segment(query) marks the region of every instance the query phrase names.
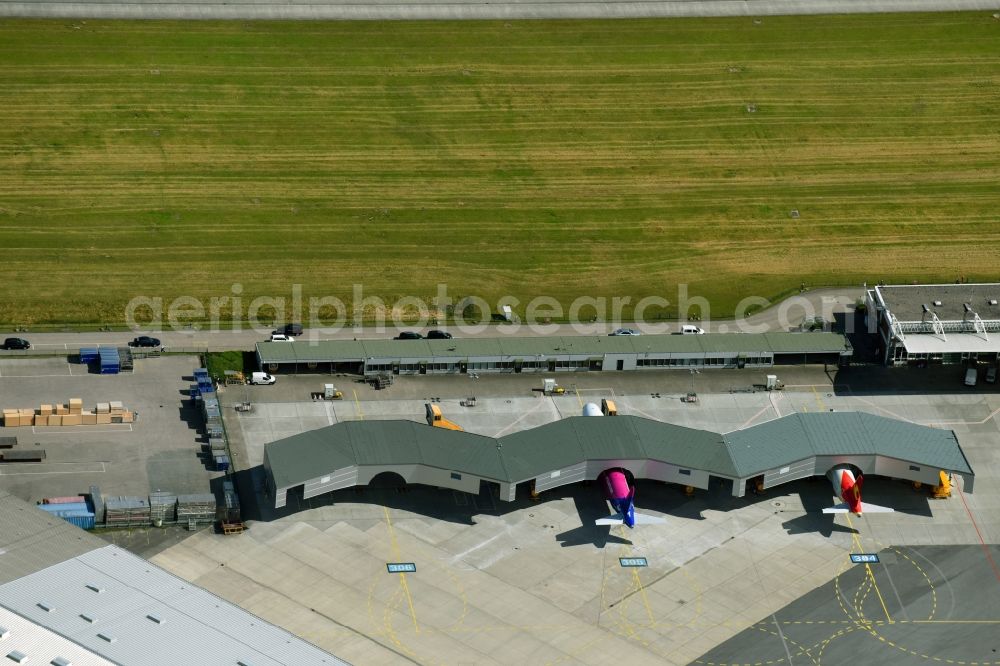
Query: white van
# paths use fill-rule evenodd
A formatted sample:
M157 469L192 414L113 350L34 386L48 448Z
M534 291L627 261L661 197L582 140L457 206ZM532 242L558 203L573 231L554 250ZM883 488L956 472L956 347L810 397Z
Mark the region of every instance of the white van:
M268 373L262 372L253 372L251 376L250 383L256 385L270 385L276 383L276 378Z
M965 377L964 384L969 387L976 386L978 376L978 372L977 368L968 368L966 372Z
M706 332L701 328L694 325L682 325L680 333L686 335L693 334L703 334Z

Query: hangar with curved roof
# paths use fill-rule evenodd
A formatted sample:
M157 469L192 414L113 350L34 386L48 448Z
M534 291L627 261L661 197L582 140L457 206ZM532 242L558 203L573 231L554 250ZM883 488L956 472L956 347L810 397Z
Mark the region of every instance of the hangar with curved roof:
M611 466L629 470L636 478L651 479L707 489L713 478L731 481L734 496L744 496L747 481L763 476L764 488L823 473L838 464L851 464L866 473L936 484L941 471L962 475L967 493L972 491L975 476L953 431L927 427L861 412L798 413L724 435L634 416L573 417L498 438L438 428L411 421L353 421L336 424L269 443L265 446L264 463L269 493L278 508L285 506L289 491L300 492L305 499L348 487L365 485L382 472L394 472L406 481L478 494L482 482L499 484L499 498L513 502L518 484L531 483L537 492L596 477Z

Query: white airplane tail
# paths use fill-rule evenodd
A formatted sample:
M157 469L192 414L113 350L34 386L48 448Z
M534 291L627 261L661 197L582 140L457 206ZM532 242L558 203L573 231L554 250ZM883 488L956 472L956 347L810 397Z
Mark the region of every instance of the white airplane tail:
M861 505L861 513L887 513L894 512L893 508L862 502ZM845 502L832 507L824 508L822 512L828 514L843 513L847 513L850 511L849 507Z

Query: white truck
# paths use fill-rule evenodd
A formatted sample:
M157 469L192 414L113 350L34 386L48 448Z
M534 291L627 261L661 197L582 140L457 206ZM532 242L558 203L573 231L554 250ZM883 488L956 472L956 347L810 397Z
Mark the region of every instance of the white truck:
M259 385L270 385L276 383L276 378L268 373L262 372L253 372L250 379L250 384Z

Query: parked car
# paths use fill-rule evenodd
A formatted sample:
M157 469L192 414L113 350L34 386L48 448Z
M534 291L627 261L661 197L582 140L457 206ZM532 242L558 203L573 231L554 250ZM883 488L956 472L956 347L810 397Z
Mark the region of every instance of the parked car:
M276 383L276 378L268 373L262 372L253 372L251 375L250 383L256 385L270 385Z
M279 333L272 333L270 337L270 342L294 342L295 338L291 336Z
M394 339L399 340L418 340L423 339L423 336L419 333L412 331L403 331Z
M161 342L159 339L148 336L140 336L133 339L128 345L132 347L145 347L149 348L161 346Z
M685 335L696 334L703 334L705 333L704 329L694 325L682 325L680 333Z
M972 387L976 386L978 376L978 372L977 368L968 368L965 375L964 384L967 386Z
M287 336L302 336L304 329L301 323L290 323L285 325L280 329L273 332L276 334L283 334Z
M4 342L3 348L6 350L24 350L31 349L31 345L27 340L19 338L7 338Z
M997 374L998 370L997 366L993 365L988 367L985 377L985 381L992 384L997 382Z
M449 332L440 330L430 330L425 338L430 339L452 339L453 335Z
M609 334L609 336L637 336L641 335L641 332L637 330L629 328L618 328Z

